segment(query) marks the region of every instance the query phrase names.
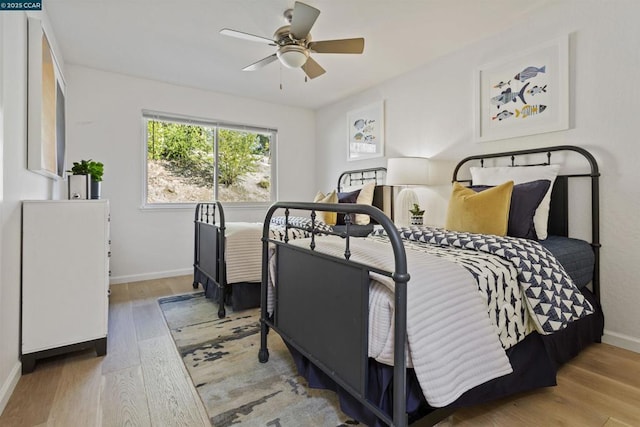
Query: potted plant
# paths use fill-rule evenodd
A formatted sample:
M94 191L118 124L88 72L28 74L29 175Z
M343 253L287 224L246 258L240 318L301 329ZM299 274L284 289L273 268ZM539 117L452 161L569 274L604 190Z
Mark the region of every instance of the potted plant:
M100 199L100 183L102 180L104 172L104 166L102 162L97 162L90 159L88 160L82 160L79 162L73 162L73 167L68 171L74 175L90 175L91 186L90 197L92 199Z
M420 204L414 203L412 209L408 210L411 214L410 223L412 225L423 225L423 217L425 210L421 209L419 205Z

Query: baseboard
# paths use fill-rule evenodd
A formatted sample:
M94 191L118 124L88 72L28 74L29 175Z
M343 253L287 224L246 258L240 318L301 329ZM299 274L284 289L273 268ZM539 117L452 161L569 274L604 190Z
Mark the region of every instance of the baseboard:
M0 389L0 415L2 414L17 384L21 376L21 364L18 360L14 366L11 371L8 377Z
M640 353L640 339L623 334L612 332L605 329L604 334L602 338L602 342L626 349L635 352Z
M159 272L140 274L119 276L111 277L109 281L111 285L112 284L116 284L134 282L179 276L189 275L193 275L193 268L188 269L172 270Z

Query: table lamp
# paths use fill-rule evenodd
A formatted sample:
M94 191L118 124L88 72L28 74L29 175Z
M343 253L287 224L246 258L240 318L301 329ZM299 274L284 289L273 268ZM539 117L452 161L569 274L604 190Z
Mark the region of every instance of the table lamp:
M429 181L429 159L421 157L404 157L400 158L389 158L387 161L387 166L386 185L404 187L396 196L394 206L394 221L397 225L406 226L410 224L410 211L414 205L419 203L417 195L409 186L424 185L428 185Z

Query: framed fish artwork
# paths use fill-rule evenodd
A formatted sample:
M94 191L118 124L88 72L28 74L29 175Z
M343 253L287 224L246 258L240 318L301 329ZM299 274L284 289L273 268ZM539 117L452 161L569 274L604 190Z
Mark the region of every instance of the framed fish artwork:
M347 160L349 161L366 159L380 157L384 156L384 102L380 101L347 113L348 147Z
M476 102L475 135L477 141L487 141L504 139L555 131L565 130L569 128L569 96L568 35L538 45L534 48L514 53L512 57L485 65L478 69L476 77Z

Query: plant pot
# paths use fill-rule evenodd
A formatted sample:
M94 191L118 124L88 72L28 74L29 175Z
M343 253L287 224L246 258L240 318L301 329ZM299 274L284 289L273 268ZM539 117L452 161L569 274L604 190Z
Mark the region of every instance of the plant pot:
M410 225L423 225L423 215L411 215L410 218Z
M93 199L100 199L101 187L101 183L102 182L98 181L91 180L90 185L90 198Z
M91 180L90 181L89 175L81 174L76 175L69 175L67 179L68 181L68 200L81 200L90 198L90 194L91 190L90 184Z

